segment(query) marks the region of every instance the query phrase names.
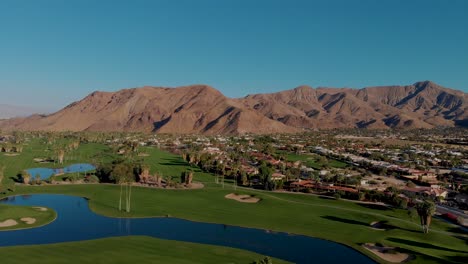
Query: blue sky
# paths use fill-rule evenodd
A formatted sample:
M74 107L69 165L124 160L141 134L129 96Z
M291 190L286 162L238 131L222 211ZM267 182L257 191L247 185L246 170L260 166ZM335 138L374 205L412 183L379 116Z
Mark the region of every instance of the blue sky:
M447 87L468 91L468 0L328 0L319 1L279 0L131 0L125 1L111 0L0 0L0 103L47 107L57 109L83 97L95 90L114 91L120 89L147 85L172 87L198 83L209 84L230 97L240 97L253 93L262 93L290 89L300 85L340 87L361 87L379 85L410 84L422 80L431 80Z

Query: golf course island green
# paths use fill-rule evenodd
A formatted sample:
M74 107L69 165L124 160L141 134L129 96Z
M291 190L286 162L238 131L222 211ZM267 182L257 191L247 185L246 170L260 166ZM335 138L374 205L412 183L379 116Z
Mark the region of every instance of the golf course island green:
M42 226L48 224L53 221L56 217L55 211L49 208L41 207L15 206L7 205L0 203L0 231L20 229L33 228Z
M194 171L193 181L203 183L205 188L192 190L133 187L130 213L119 209L120 186L111 184L24 185L16 185L14 189L2 196L30 194L59 194L88 197L90 209L98 214L111 217L149 217L168 216L200 222L215 223L235 226L248 227L320 238L340 243L352 248L380 263L389 263L363 246L380 243L390 248L396 248L411 256L406 263L466 263L468 259L467 234L455 225L433 218L429 234L423 234L417 217L411 217L406 210L391 208L376 208L363 204L342 200L326 199L313 195L256 190L235 186L227 181L223 185L215 183L213 176L189 165L180 157L152 147L143 147L139 150L145 154L140 158L150 167L151 173L156 172L176 177L188 169ZM102 262L117 263L125 263L136 260L147 262L158 260L169 263L250 263L259 259L259 255L239 250L189 243L178 242L145 237L121 237L105 239L48 245L4 247L0 249L0 255L9 263L25 263L29 258L16 252L31 252L30 257L38 261L53 263L54 257L57 263L66 258L73 263L82 263L84 248L90 257L99 255L106 258ZM0 156L0 163L12 165L5 169L5 175L15 175L19 171L37 166L33 161L34 157L46 156L39 140L31 140L20 156ZM92 163L98 157L109 160L114 158L112 150L108 146L95 143L83 143L71 155L72 159L66 160L62 166L75 163ZM225 197L232 193L251 196L261 200L257 203L242 203ZM385 221L386 230L376 230L369 223ZM12 177L5 177L2 182L7 185L12 183ZM2 221L12 218L5 215L2 210L0 216ZM55 254L42 254L42 259L33 252L46 252ZM23 217L35 215L25 213L17 216ZM273 263L281 263L278 259Z

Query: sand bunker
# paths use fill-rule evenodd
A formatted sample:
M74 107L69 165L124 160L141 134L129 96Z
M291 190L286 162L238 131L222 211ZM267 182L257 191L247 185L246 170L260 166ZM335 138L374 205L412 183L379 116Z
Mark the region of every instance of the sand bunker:
M47 160L42 158L35 158L32 160L38 163L49 163L51 162Z
M47 211L48 209L44 207L31 207L34 209L38 211Z
M7 156L11 156L10 157L21 155L18 153L7 153L3 155Z
M139 153L138 156L141 157L147 157L150 155L146 153Z
M37 221L35 220L37 219L29 217L26 217L19 219L29 225L33 224Z
M411 256L405 253L398 252L396 248L393 247L377 246L375 244L367 243L362 246L384 260L388 262L395 263L401 263L410 260Z
M370 225L372 229L383 231L387 230L385 223L384 223L380 221L374 221L376 222L372 222Z
M240 195L233 193L231 193L227 195L226 194L225 198L235 200L239 202L248 203L257 203L261 200L258 198L253 197L250 195Z
M0 227L7 227L14 226L18 224L17 221L16 221L12 219L7 219L9 220L6 220L2 222L0 222Z

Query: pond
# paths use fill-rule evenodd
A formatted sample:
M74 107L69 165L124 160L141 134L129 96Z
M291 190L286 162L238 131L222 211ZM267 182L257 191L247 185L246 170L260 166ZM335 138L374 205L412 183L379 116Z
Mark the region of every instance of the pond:
M47 168L35 168L27 169L26 171L30 174L33 179L36 175L40 175L41 179L41 180L45 180L52 176L53 175L65 173L70 173L85 172L97 169L93 166L93 165L85 163L82 163L78 164L74 164L64 168L55 169Z
M32 195L14 196L0 201L12 205L43 206L55 209L58 216L54 222L43 227L20 230L0 232L0 246L7 246L41 244L86 240L119 236L142 235L165 239L224 246L247 250L297 263L356 263L363 264L375 262L359 252L340 244L325 240L299 235L294 235L278 232L270 232L265 230L191 221L175 218L110 218L95 214L89 209L87 200L81 197L63 195L36 194Z

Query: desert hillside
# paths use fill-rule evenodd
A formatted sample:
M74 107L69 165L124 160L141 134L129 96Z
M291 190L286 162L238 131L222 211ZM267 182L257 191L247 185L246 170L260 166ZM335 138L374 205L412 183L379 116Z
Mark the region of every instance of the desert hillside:
M403 86L366 87L361 89L339 88L313 88L306 86L301 86L291 90L267 94L257 94L235 99L227 98L217 90L207 85L196 85L174 88L149 87L126 89L115 92L95 92L55 113L48 115L37 115L24 118L18 118L0 121L0 129L5 130L88 131L134 131L168 133L227 134L258 133L292 133L310 129L355 127L366 128L429 128L437 126L467 126L468 114L468 95L463 92L443 87L429 81Z

